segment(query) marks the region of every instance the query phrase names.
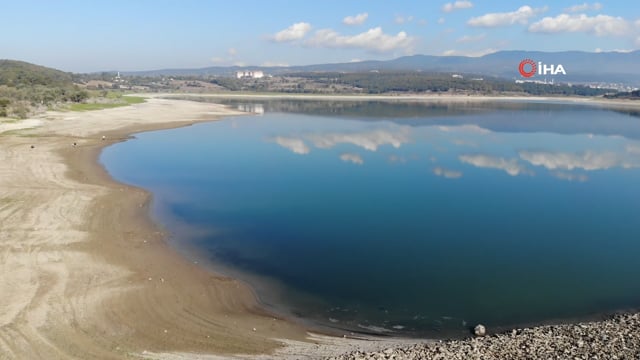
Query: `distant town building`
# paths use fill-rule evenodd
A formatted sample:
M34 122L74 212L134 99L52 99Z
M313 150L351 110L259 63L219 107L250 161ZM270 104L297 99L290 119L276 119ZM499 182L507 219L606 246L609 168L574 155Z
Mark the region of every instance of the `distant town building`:
M242 71L237 71L235 76L239 79L247 78L252 79L257 79L262 78L265 76L263 71L257 71L246 70Z
M265 113L264 107L263 104L255 104L251 103L253 104L239 104L237 107L238 110L244 112L248 112L261 115Z

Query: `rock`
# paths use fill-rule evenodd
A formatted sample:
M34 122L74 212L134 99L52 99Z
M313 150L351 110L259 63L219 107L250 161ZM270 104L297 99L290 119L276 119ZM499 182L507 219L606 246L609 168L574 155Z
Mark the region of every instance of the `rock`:
M480 324L479 324L474 327L474 334L477 336L482 337L486 335L486 329L484 325Z

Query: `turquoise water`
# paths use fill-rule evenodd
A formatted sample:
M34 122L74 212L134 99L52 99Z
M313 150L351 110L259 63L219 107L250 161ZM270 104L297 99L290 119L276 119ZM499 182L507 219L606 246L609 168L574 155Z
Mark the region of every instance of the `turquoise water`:
M188 255L253 284L263 303L278 310L326 326L385 334L445 336L467 333L470 326L481 322L492 328L579 317L640 305L640 118L633 113L564 104L524 103L464 104L341 103L281 101L260 104L264 115L235 117L178 129L141 133L133 140L105 148L100 160L117 180L147 188L154 193L154 216L172 232L171 243Z

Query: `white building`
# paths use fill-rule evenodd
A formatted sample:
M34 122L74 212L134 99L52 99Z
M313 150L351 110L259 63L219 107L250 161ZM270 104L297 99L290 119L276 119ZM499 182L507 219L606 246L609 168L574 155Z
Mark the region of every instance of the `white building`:
M237 71L235 76L239 79L245 78L256 79L263 78L264 76L264 72L262 71L258 71L245 70L243 71Z

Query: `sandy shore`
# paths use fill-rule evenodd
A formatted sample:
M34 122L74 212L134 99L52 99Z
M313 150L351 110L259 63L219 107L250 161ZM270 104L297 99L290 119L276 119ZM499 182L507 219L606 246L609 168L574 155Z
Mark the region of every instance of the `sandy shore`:
M317 358L354 350L370 351L417 341L413 340L345 340L308 334L305 328L261 311L250 288L237 281L210 273L180 256L165 244L161 230L148 219L149 193L114 182L96 161L101 148L110 143L124 140L133 132L181 126L239 113L216 104L153 98L146 103L127 107L91 112L51 112L23 122L0 123L0 326L0 359L87 359L91 358L110 359L133 357L172 359L187 358L215 359L244 354L257 359L274 357Z
M149 197L144 191L114 183L96 160L101 148L109 142L119 141L132 132L179 126L236 113L218 105L181 101L152 99L147 103L124 108L90 112L49 113L21 124L13 124L0 135L0 299L0 358L30 359L81 358L121 358L129 354L173 352L190 353L268 353L282 345L278 338L304 340L304 329L261 312L250 289L237 281L208 273L168 249L158 228L148 220L146 207Z

